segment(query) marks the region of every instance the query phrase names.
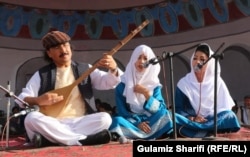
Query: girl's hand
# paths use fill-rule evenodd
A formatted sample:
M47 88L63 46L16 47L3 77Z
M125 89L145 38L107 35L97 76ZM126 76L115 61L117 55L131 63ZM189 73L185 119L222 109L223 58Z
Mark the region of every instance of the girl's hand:
M138 129L139 128L146 133L150 133L151 131L151 129L149 125L148 126L149 122L142 122L138 125Z

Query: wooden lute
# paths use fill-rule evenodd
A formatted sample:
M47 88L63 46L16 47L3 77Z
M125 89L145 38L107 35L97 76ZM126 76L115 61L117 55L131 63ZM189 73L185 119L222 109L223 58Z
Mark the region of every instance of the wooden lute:
M46 115L57 118L64 109L68 103L69 98L74 87L76 86L86 78L87 78L89 74L95 70L97 67L98 69L98 65L97 63L95 64L85 72L76 80L71 84L67 86L53 90L49 91L49 93L56 93L59 95L63 95L64 99L61 101L52 105L46 106L40 106L40 112ZM146 26L149 22L149 20L146 20L134 30L116 45L112 50L108 52L108 55L112 55L115 53L131 39Z

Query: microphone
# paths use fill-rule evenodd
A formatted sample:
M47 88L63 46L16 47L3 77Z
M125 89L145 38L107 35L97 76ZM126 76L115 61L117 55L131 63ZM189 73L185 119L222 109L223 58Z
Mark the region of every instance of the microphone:
M119 139L119 143L122 144L129 144L133 143L133 140L129 139L128 140L125 136L121 136Z
M25 115L31 112L35 111L39 111L39 107L36 105L32 106L34 107L28 107L24 109L18 113L16 113L12 116L17 117L23 115Z
M203 61L202 63L198 63L194 68L195 73L196 72L201 71L199 70L203 67L204 63Z
M153 58L148 61L144 63L143 62L143 67L146 68L151 64L154 65L158 63L159 61L158 57L154 58Z

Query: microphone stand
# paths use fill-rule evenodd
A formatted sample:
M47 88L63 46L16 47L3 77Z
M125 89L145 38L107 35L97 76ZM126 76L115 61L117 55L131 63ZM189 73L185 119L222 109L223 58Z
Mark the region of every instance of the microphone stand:
M172 102L172 112L173 128L173 139L176 139L177 137L176 127L175 114L175 107L174 90L174 79L173 70L174 72L173 67L173 57L189 50L194 48L198 46L200 44L195 44L197 45L194 45L181 51L176 53L170 52L163 52L163 54L161 60L160 58L158 62L162 61L168 58L169 58L169 62L170 76L170 81L171 97L171 101L169 102Z
M223 59L223 53L219 54L215 54L211 56L214 58L215 58L215 70L214 85L214 137L218 136L217 135L217 86L218 74L217 76L218 68L218 63L219 59Z
M10 84L8 81L8 89L6 89L0 85L0 89L1 89L6 92L5 96L8 97L7 112L7 119L10 115L10 97L12 97L16 99L25 105L25 108L28 108L29 106L29 104L16 96L17 95L12 94L14 93L10 91ZM6 129L6 146L8 149L9 145L9 122Z
M215 54L210 57L215 59L215 69L214 84L214 137L209 137L203 138L206 140L212 140L216 139L217 135L217 86L218 74L217 76L218 69L218 65L219 59L223 59L224 56L222 52L221 54Z
M219 59L223 59L224 55L223 53L219 54L215 54L210 57L210 58L214 58L215 60L215 67L214 71L215 69L214 84L214 137L206 137L202 139L204 140L215 140L217 136L217 86L218 74L217 76L218 69L218 65Z
M7 143L6 141L6 147L9 147L9 129L10 127L9 122L6 127L6 139ZM8 100L7 105L7 112L6 117L9 117L10 115L10 105L11 105L10 101L10 97L8 97L8 98L7 102ZM7 85L8 90L10 90L10 80L9 82L8 80ZM7 95L6 96L7 98Z
M218 69L218 65L219 59L223 59L224 55L223 53L219 54L217 54L217 53L225 43L223 42L220 46L212 56L215 60L215 69L214 84L214 136L216 139L217 135L217 86L218 74L217 76Z

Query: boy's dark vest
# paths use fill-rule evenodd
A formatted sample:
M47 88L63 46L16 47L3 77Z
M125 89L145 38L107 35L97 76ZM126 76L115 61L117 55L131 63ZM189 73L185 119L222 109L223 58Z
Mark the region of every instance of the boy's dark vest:
M39 69L39 73L41 80L40 88L38 94L38 95L42 95L42 94L55 89L56 73L56 65L53 63ZM91 84L91 79L89 75L88 77L79 84L78 87L82 96L84 99L86 106L87 113L92 113L94 112L92 108L90 107L89 103L91 98L93 98L93 92ZM72 62L71 66L73 71L74 77L77 79L82 74L89 68L89 65L85 63L82 63Z

